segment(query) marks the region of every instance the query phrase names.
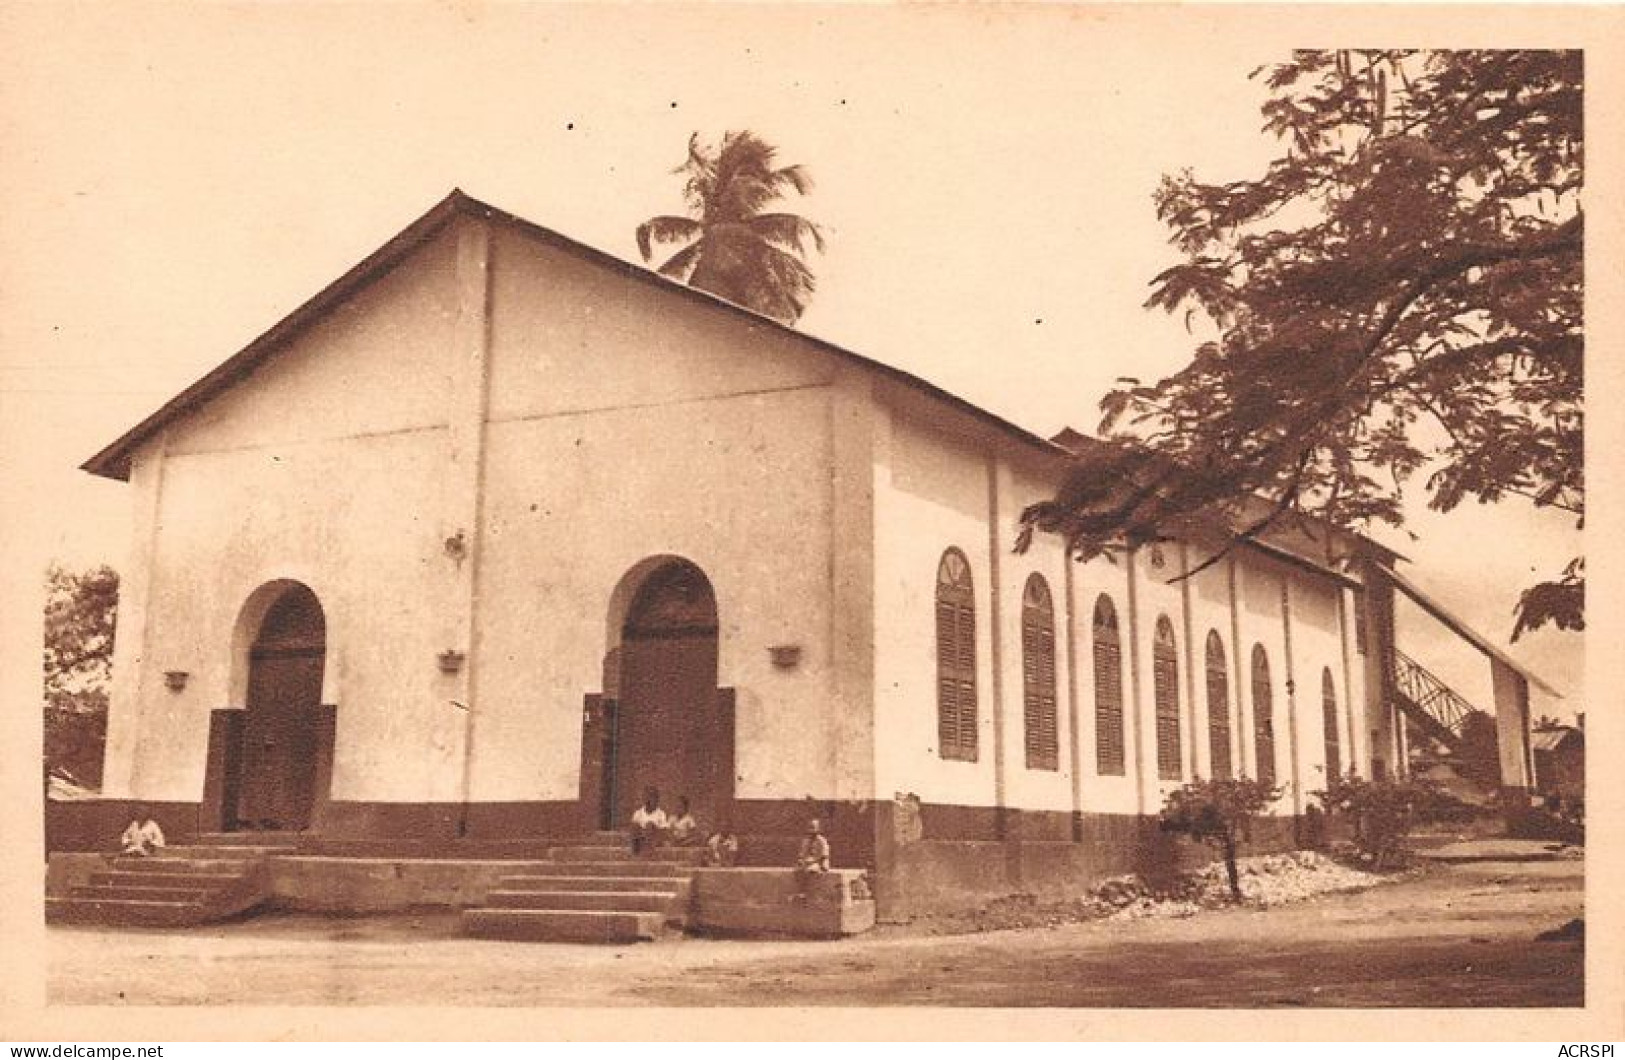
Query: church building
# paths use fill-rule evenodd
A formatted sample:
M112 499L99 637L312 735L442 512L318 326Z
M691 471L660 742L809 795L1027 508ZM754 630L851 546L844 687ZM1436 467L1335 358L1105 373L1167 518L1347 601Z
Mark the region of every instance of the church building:
M621 829L650 787L669 806L686 796L703 828L731 827L747 864L787 864L809 816L822 819L838 865L870 869L883 914L1009 891L1076 893L1090 880L1139 868L1166 840L1154 827L1165 793L1194 777L1256 776L1283 784L1276 831L1290 838L1330 774L1403 772L1407 715L1436 716L1403 685L1408 660L1394 647L1394 593L1420 596L1389 551L1359 536L1309 527L1237 546L1190 578L1225 542L1170 540L1078 564L1053 537L1014 552L1020 512L1053 492L1084 436L1040 437L910 375L769 320L454 192L370 257L87 462L88 472L128 482L135 514L131 560L122 583L104 797L158 807L178 834L252 831L383 842L541 840ZM1505 786L1528 788L1528 673L1467 630L1491 661Z

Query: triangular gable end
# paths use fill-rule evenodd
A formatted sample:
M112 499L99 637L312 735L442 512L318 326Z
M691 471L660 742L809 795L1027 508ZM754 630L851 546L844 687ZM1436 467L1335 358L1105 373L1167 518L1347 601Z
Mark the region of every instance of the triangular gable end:
M753 327L771 327L813 347L923 393L967 413L1022 444L1052 456L1067 455L1061 447L910 374L865 357L714 296L675 281L489 205L456 189L406 228L230 358L215 368L81 465L83 470L108 478L128 481L134 452L167 425L198 408L243 379L268 358L349 299L403 262L406 258L438 234L457 216L475 217L513 228L633 280L653 285L673 295L693 299L730 314Z

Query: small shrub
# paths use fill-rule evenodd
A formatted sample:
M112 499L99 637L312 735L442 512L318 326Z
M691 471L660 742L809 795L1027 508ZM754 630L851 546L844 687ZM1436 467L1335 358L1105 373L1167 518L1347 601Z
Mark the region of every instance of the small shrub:
M1222 854L1233 899L1239 904L1242 898L1236 861L1238 841L1249 838L1252 821L1281 795L1283 789L1244 777L1230 780L1204 780L1200 778L1169 793L1161 814L1161 826L1164 831L1187 835L1217 848Z
M1354 844L1364 858L1377 868L1388 866L1400 858L1404 841L1418 824L1441 805L1441 794L1433 783L1416 778L1367 780L1352 774L1334 778L1326 790L1312 793L1321 803L1328 815L1342 817L1352 824Z

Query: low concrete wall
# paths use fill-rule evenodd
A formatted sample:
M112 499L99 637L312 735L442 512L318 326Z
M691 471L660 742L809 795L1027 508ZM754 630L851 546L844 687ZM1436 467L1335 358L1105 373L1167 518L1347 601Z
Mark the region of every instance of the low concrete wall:
M559 862L551 861L349 858L277 855L268 859L272 906L288 910L342 913L374 913L400 911L418 907L467 907L481 904L502 877L559 868Z
M1080 823L1080 838L1074 841L916 839L892 845L890 860L878 877L879 917L889 922L903 921L916 914L971 908L1003 895L1028 894L1049 900L1080 896L1096 883L1113 876L1135 874L1159 884L1216 859L1214 848L1161 831L1156 817L1086 815ZM1296 847L1299 828L1294 818L1271 818L1258 821L1243 854L1284 851Z
M747 936L788 936L812 938L836 938L869 930L875 923L875 907L863 871L838 869L819 875L802 878L792 869L774 868L701 869L695 873L688 927L698 933Z
M46 896L51 897L67 896L73 887L89 885L92 873L109 869L114 859L113 854L91 853L58 852L50 855L47 861L46 880Z

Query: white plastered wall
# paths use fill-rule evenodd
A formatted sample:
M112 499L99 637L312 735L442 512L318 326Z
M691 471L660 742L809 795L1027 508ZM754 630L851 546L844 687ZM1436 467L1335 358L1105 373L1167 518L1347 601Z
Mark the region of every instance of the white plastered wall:
M867 680L856 698L844 673L866 673L867 637L860 649L834 635L836 587L855 579L866 612L865 555L854 555L852 533L834 534L835 511L856 504L862 529L869 525L862 499L849 496L835 471L837 438L845 458L868 464L861 384L832 359L771 328L750 325L718 307L698 305L514 232L498 231L493 248L491 380L478 598L478 725L474 741L471 795L475 800L575 799L578 789L583 694L604 689L612 594L630 569L652 556L681 556L699 565L713 585L719 613L719 684L736 690L736 796L743 798L867 798L872 785L867 753L855 754L842 737L857 727L866 752ZM773 666L770 647L799 646L800 662L789 670Z
M909 793L929 804L996 806L992 688L993 676L988 507L991 469L983 435L957 415L890 390L876 406L874 514L875 628L875 785L878 799ZM978 756L975 762L942 759L938 746L936 673L935 588L939 561L948 547L958 547L970 564L977 608L975 632L978 736Z
M432 798L444 789L455 734L436 695L433 618L445 586L437 575L439 470L445 439L446 342L452 314L450 241L433 242L260 364L254 372L141 448L135 456L131 482L136 510L134 564L121 605L120 654L108 756L109 795L192 802L201 797L210 711L240 706L243 659L233 646L244 605L257 588L276 579L296 579L312 588L325 610L328 652L322 699L339 707L332 797L379 800ZM179 692L165 687L164 673L175 669L190 675Z

